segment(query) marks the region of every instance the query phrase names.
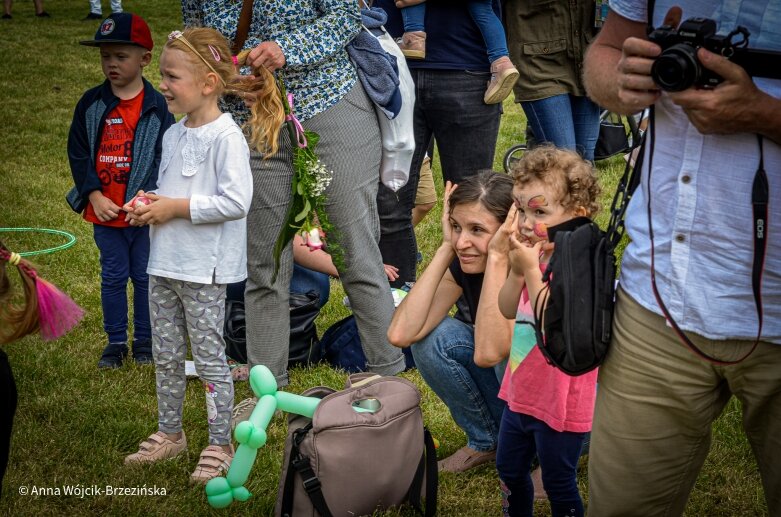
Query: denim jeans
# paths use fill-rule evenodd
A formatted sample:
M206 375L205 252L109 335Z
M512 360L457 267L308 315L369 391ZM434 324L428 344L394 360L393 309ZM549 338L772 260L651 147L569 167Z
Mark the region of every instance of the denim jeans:
M488 60L491 63L501 57L509 55L504 28L500 20L493 10L492 4L492 0L470 0L467 4L469 13L475 23L478 27L483 37L487 48Z
M424 23L425 19L426 7L425 3L421 3L413 6L405 7L400 9L402 17L404 29L405 32L425 31L425 27Z
M314 290L319 295L319 307L322 308L328 301L330 294L330 282L327 274L312 270L294 263L289 292L303 294ZM232 300L243 301L246 281L242 281L227 285L227 291L226 300Z
M594 156L594 150L599 133L599 124L600 108L588 98L566 94L562 94L539 100L522 102L521 105L532 128L536 141L540 143L548 142L558 147L575 150L585 159L593 162Z
M97 14L102 14L101 0L90 0L90 12ZM121 0L111 0L110 3L112 13L118 13L123 11L122 4Z
M472 326L447 316L431 333L422 340L412 345L411 350L417 367L424 380L448 407L455 422L467 434L467 446L478 451L496 450L502 413L505 403L498 398L499 382L493 368L480 368L474 362L474 332Z
M557 517L564 516L583 517L583 507L576 480L577 466L583 441L586 433L562 432L555 431L542 421L528 415L515 412L506 407L502 416L496 462L497 468L506 500L505 505L507 509L504 515L528 517L533 517L534 489L531 479L530 471L532 462L536 454L539 458L544 488L551 503L552 514Z
M492 169L501 113L500 104L487 105L482 101L490 74L486 72L447 70L411 69L415 85L416 100L414 114L415 150L411 165L409 182L396 193L380 184L377 200L381 228L380 249L384 263L396 266L399 270L399 278L390 285L400 288L406 282L415 282L417 246L412 224L412 210L417 189L420 168L432 137L436 137L437 149L444 179L457 183L481 170Z
M148 276L146 272L150 250L148 226L138 227L111 227L94 223L93 228L94 239L100 252L101 272L101 298L104 328L110 343L127 343L128 313L127 288L128 278L133 282L133 308L134 340L151 340L151 329L148 299Z

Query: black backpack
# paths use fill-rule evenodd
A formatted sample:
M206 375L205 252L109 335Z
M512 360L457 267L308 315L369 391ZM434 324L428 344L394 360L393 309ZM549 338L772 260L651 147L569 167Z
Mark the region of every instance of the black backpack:
M535 328L538 343L543 354L550 363L569 375L581 375L596 368L604 359L610 342L616 265L615 254L606 237L606 233L588 218L578 218L567 223L571 229L555 231L554 252L542 278L546 285L535 304Z
M548 229L549 238L554 244L554 251L543 275L544 288L540 292L535 303L535 328L537 343L548 362L569 375L575 376L584 374L596 368L604 361L610 344L615 296L617 263L615 251L624 234L624 216L629 199L639 183L643 152L642 147L634 167L628 161L613 200L608 230L602 231L590 218L580 217Z

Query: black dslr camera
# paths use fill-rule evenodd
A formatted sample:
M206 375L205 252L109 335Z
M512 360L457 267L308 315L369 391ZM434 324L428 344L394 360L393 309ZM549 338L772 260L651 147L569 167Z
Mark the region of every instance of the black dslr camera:
M781 53L765 50L751 49L747 47L750 33L745 27L739 26L727 35L716 35L716 22L711 19L697 17L688 19L681 24L678 29L668 25L662 26L650 32L648 39L661 47L662 52L652 65L651 77L661 89L672 92L685 90L693 86L703 88L712 88L722 82L722 78L702 65L697 57L699 47L720 55L743 67L750 76L767 77L781 80ZM733 41L736 36L741 37Z

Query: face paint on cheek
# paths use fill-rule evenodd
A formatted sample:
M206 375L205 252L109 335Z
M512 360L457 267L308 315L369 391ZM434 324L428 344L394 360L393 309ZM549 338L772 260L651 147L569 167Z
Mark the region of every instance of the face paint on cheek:
M535 223L533 227L533 233L538 237L542 239L547 239L548 237L547 225L543 223Z
M535 209L544 206L548 206L546 198L542 195L538 195L529 199L527 206L530 208Z

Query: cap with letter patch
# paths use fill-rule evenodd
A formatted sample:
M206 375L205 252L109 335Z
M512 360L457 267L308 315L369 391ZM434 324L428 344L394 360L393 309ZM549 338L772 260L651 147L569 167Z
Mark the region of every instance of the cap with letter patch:
M80 45L93 46L98 46L105 43L116 43L137 45L151 51L153 48L153 42L150 30L146 22L139 16L135 14L126 12L114 13L101 22L93 40L88 40L80 41Z

